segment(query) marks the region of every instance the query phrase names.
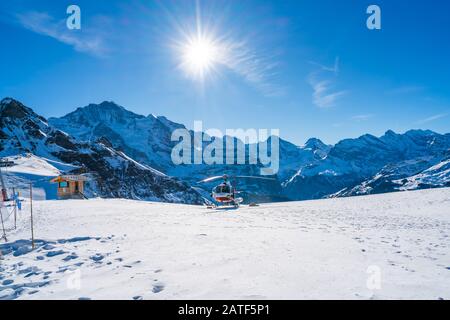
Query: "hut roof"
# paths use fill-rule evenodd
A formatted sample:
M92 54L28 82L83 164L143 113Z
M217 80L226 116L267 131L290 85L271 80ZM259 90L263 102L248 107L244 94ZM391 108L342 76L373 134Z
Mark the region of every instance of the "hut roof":
M50 182L55 183L57 183L65 181L87 181L88 179L86 176L82 175L63 175L56 177L51 180L50 181Z

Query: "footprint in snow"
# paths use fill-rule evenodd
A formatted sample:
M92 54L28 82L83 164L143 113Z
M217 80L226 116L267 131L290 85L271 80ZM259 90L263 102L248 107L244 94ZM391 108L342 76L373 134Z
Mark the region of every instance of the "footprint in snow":
M51 251L47 252L46 256L49 257L53 257L64 254L65 252L62 250L58 250L56 251Z
M98 263L105 258L104 257L104 256L98 253L90 257L90 259Z
M69 266L65 266L61 267L57 267L59 268L59 270L55 272L57 273L65 273L68 269L69 271Z
M54 246L50 244L46 244L43 248L43 250L51 250L55 249L55 246Z
M16 291L14 289L10 288L7 288L0 291L0 300L11 300L16 299L18 295Z
M69 255L64 258L63 257L63 261L69 261L75 259L79 258L78 257L75 253L73 253Z
M18 273L20 275L26 275L23 277L27 278L30 277L34 275L38 275L42 273L42 272L39 268L32 266L34 267L30 267L23 269L19 270Z
M164 288L164 285L159 283L160 284L157 284L153 285L152 292L154 293L158 293L164 290L165 286Z
M26 274L24 278L28 278L32 276L38 275L41 273L35 272L31 272L27 274Z

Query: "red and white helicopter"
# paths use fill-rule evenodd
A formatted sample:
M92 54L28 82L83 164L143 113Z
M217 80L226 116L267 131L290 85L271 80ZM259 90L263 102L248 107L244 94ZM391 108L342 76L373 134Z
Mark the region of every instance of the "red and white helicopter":
M241 197L235 196L241 192L235 189L236 179L251 179L272 180L272 181L276 179L271 178L256 176L233 176L223 175L221 176L215 176L207 178L198 183L208 183L217 180L222 180L224 181L215 187L214 187L211 193L212 198L220 205L227 206L233 206L238 209L239 205L245 200ZM231 182L232 179L234 183Z

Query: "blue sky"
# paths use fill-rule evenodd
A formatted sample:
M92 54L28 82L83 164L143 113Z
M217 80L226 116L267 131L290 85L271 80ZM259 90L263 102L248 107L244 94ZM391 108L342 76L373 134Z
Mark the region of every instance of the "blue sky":
M204 128L279 128L281 137L302 145L308 137L317 137L329 143L367 133L382 135L388 128L400 132L415 128L431 129L441 133L449 133L450 113L450 2L445 0L425 1L365 1L361 0L273 1L254 0L242 1L211 0L207 1L173 0L156 1L76 0L3 0L0 4L0 97L10 96L20 100L44 116L60 116L92 102L114 101L137 113L162 115L192 128L194 120L204 120ZM217 62L201 81L181 67L183 54L179 49L190 35L195 35L198 22L211 39L227 47L227 58ZM382 30L366 29L366 8L371 4L378 4L382 11ZM66 29L66 9L71 3L81 7L82 30Z

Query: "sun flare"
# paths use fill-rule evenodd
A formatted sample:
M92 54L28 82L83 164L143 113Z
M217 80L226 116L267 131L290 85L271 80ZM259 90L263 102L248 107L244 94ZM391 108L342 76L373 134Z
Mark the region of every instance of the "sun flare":
M220 50L218 45L212 40L205 37L198 36L192 39L191 39L184 44L182 50L182 67L192 76L202 79L214 69L220 62Z

